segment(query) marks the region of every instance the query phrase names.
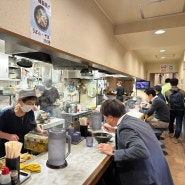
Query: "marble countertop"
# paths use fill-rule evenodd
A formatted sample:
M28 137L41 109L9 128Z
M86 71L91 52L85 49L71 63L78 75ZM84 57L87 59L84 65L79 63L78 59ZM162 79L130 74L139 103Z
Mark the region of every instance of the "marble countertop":
M135 117L140 118L143 113L142 113L135 109L131 109L126 113L129 115Z
M87 148L85 139L82 141L77 145L71 145L71 152L69 156L68 156L66 160L68 164L66 168L60 169L52 169L47 167L46 164L48 157L48 153L43 153L39 155L32 160L28 161L28 163L36 163L40 164L41 168L41 173L32 173L30 178L26 180L26 181L21 184L26 185L31 185L35 184L44 185L48 184L57 185L81 185L92 184L90 181L92 182L93 178L95 178L95 174L99 174L101 171L103 166L107 166L105 165L110 161L111 157L98 151L97 146L98 145L97 141L93 138L93 147L88 147ZM114 145L114 142L111 142L112 145Z

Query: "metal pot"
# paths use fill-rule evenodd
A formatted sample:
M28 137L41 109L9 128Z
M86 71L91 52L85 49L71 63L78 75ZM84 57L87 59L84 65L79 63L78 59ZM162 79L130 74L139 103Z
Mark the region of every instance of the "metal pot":
M69 109L70 109L70 113L77 113L77 104L73 103L71 103Z

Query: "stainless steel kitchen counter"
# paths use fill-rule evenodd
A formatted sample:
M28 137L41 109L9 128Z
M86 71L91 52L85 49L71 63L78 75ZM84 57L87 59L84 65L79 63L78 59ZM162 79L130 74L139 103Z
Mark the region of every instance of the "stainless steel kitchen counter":
M86 110L88 111L83 111L75 113L66 113L64 110L61 114L75 116L82 116L87 114L91 114L92 112L92 110Z
M55 118L51 118L49 123L45 124L39 124L39 126L43 129L49 129L49 128L61 125L65 125L65 120L63 119Z
M89 115L91 115L92 111L93 110L89 110L87 111L83 111L75 113L68 113L64 112L64 111L60 113L59 118L65 119L67 123L72 122L79 120L80 117L85 117Z
M32 173L31 177L26 181L22 184L25 185L30 185L35 184L44 185L48 184L57 185L91 185L95 185L103 173L112 161L112 157L109 156L102 153L98 151L97 146L98 144L94 138L94 142L93 147L86 147L86 143L85 140L84 140L77 145L72 145L70 154L66 160L68 164L66 168L60 169L53 169L49 168L46 166L46 162L48 158L48 153L45 153L41 154L29 162L30 163L39 163L41 167L41 173ZM114 145L114 142L111 143Z

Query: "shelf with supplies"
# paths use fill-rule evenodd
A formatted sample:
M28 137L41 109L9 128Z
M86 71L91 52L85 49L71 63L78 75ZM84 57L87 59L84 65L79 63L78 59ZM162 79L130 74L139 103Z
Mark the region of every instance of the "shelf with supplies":
M7 78L0 78L0 81L13 81L18 82L22 79L17 79Z

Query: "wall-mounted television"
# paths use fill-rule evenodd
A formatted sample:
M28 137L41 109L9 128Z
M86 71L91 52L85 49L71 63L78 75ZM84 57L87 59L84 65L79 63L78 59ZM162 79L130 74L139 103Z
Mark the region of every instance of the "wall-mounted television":
M150 87L150 81L136 81L136 89L146 89Z

